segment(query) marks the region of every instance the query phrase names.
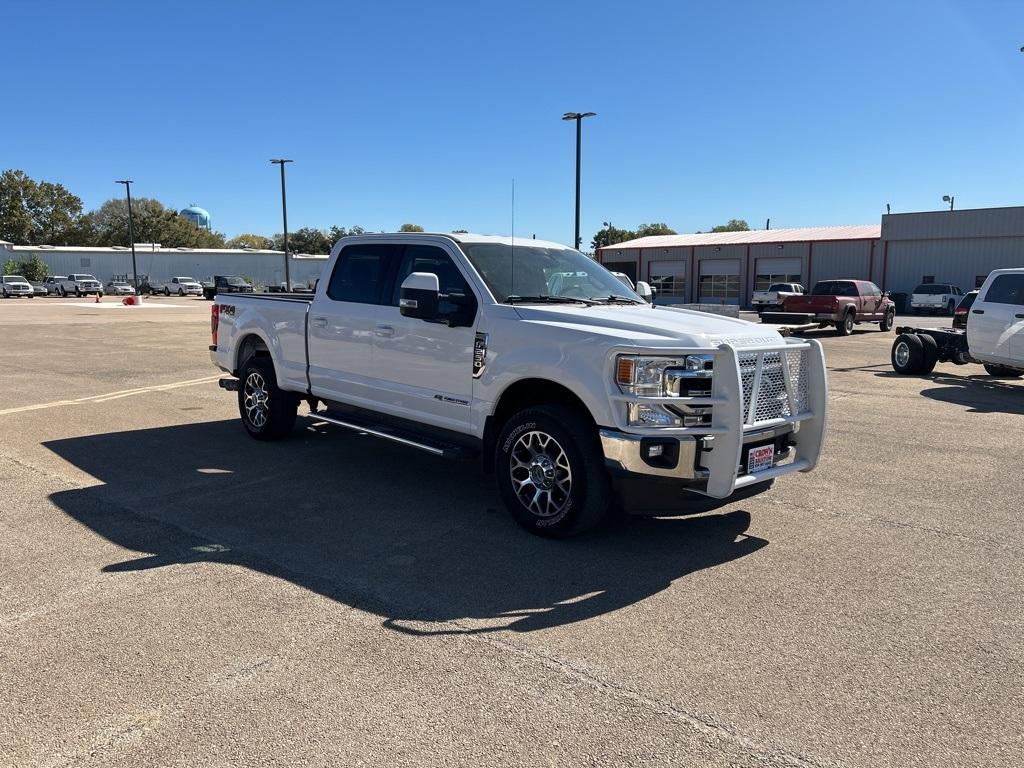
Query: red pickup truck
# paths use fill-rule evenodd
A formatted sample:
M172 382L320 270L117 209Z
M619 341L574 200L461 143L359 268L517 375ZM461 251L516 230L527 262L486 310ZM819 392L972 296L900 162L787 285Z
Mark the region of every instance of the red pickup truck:
M850 335L857 323L877 323L881 331L888 331L893 327L895 316L895 303L872 282L852 279L836 279L817 282L809 294L792 296L785 298L782 312L763 313L762 320L769 323L817 325L822 328L834 325L840 335Z

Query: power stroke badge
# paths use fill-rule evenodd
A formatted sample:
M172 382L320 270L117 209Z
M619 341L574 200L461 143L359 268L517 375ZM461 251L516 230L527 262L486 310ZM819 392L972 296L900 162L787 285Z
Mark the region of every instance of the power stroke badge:
M486 365L487 348L489 337L488 333L478 332L475 335L473 354L472 371L473 378L479 378L484 372Z

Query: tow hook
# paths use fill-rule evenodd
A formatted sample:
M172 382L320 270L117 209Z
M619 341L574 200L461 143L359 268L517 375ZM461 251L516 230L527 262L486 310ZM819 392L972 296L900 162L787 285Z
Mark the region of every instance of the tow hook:
M222 378L217 381L220 388L230 391L238 391L239 387L239 380L235 378Z

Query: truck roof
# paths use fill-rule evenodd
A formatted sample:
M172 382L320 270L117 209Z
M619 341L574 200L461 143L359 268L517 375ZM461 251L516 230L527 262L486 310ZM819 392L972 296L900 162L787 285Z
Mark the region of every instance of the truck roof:
M529 237L513 237L467 233L453 233L433 232L413 233L400 232L396 233L368 233L356 236L361 239L389 239L397 236L415 238L433 238L442 237L461 243L490 243L523 246L537 246L545 248L571 250L568 246L556 242L536 239Z

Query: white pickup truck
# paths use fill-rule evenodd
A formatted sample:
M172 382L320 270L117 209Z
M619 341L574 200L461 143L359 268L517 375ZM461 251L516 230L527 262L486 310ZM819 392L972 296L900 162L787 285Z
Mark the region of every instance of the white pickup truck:
M218 294L211 310L211 360L229 375L220 386L236 392L242 424L258 440L282 439L292 431L300 402L308 403L310 417L443 456L478 458L495 473L502 498L518 522L533 533L566 536L596 525L612 504L637 515L700 511L767 490L778 477L815 468L825 432L827 388L823 354L818 341L787 339L772 330L740 320L647 303L602 266L577 251L555 243L465 234L411 234L350 236L336 243L314 294Z
M785 299L791 296L802 295L806 292L804 286L796 283L779 283L770 285L767 290L755 291L752 296L752 304L759 313L770 310L782 310Z
M969 309L965 328L929 328L899 327L891 352L891 360L894 371L906 375L930 374L938 362L951 362L961 365L973 362L982 364L989 374L997 377L1018 378L1024 374L1024 268L995 270L989 274Z

